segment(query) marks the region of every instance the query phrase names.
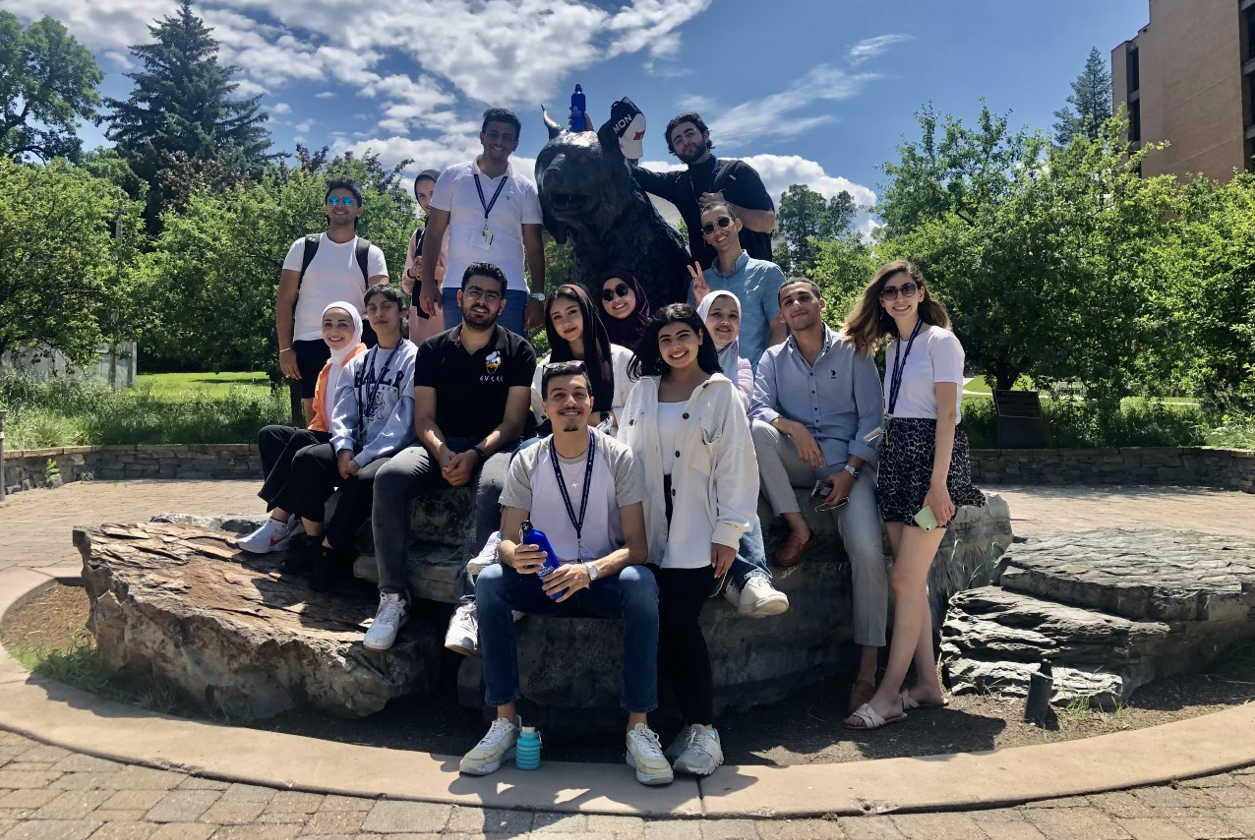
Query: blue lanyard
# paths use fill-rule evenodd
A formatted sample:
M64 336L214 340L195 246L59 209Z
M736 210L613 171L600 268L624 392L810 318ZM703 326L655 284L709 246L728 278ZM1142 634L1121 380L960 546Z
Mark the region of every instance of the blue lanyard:
M490 213L494 207L508 179L508 174L503 176L495 191L491 200L486 202L478 172L473 174L480 202L484 210L485 223L486 225Z
M577 561L582 560L582 528L585 521L593 471L593 466L596 449L595 437L590 429L589 434L589 447L582 490L582 496L578 519L565 481L555 443L551 437L551 458L557 482L571 523L577 535Z
M905 353L901 351L901 343L900 335L896 340L896 347L897 351L891 377L888 410L889 415L893 416L902 382L906 362L914 342L920 330L923 323L922 319L918 319L907 345Z
M386 358L384 367L373 383L367 383L364 390L362 386L368 373L373 371L373 367L377 354L378 346L371 349L362 367L361 380L355 383L359 390L358 399L358 416L359 422L358 433L359 437L364 434L365 418L371 415L374 409L379 389L387 377L391 362L401 346L403 339L399 339L397 345ZM364 409L362 395L363 391L368 394ZM364 446L366 441L362 440L358 442Z

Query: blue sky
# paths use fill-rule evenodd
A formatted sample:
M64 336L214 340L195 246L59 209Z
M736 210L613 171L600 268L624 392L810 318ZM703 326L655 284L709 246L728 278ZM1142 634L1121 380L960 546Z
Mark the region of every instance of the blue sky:
M711 125L718 155L751 158L775 195L794 182L805 182L826 194L849 188L861 202L870 203L884 179L878 170L903 135L916 136L913 112L929 100L941 111L971 117L984 97L996 111L1012 110L1012 124L1049 129L1092 45L1106 53L1148 22L1148 0L1058 0L1045 4L1009 0L854 2L850 0L618 0L374 0L369 5L321 0L200 0L194 7L215 29L226 59L243 67L244 90L263 95L277 149L292 149L296 142L359 151L372 147L389 162L414 157L411 173L465 159L475 152L478 115L488 103L515 107L525 123L518 156L528 168L545 140L538 104L563 121L574 83L582 83L596 124L603 122L614 99L630 95L648 116L645 162L670 162L661 132L673 114L696 107ZM147 40L147 23L176 7L172 0L0 0L0 5L27 21L46 13L61 20L95 53L106 74L105 94L126 96L127 44ZM87 125L82 132L89 146L104 142L100 130Z

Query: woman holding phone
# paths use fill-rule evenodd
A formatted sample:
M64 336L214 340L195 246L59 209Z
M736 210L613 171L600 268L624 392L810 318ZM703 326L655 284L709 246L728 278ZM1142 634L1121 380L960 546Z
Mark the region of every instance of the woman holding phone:
M859 353L870 356L888 340L884 396L889 418L880 461L878 499L894 558L890 579L895 605L892 640L885 674L875 694L844 722L850 728L873 729L904 719L909 709L939 707L946 704L933 655L931 616L927 592L928 572L957 505L984 506L984 495L971 484L967 436L959 429L965 354L943 306L929 295L921 269L903 260L882 265L861 296L843 330ZM909 691L901 688L913 659L917 682Z
M717 579L728 574L743 536L752 528L757 508L759 477L749 424L739 392L721 372L714 341L692 306L673 303L656 312L635 353L629 372L637 381L621 417L619 439L628 445L643 468L647 492L645 506L647 540L659 590L659 676L669 678L687 725L665 752L676 772L710 776L723 761L720 739L714 725L713 681L708 650L700 624L700 613Z

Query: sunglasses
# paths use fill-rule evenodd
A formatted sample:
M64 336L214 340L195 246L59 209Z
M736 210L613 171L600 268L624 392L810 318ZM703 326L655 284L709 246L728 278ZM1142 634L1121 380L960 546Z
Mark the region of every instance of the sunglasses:
M602 302L610 302L616 297L625 297L633 290L627 285L622 283L610 289L604 289L601 294Z
M571 361L550 362L543 365L542 370L545 371L560 367L572 367L581 371L585 371L585 363L581 360L569 360Z
M336 206L342 204L346 207L352 207L356 206L356 200L352 197L344 197L332 195L326 198L326 203L332 206Z
M702 226L701 230L704 235L709 235L713 234L717 226L721 229L729 228L733 220L728 216L721 216L716 219L714 223L707 223Z
M897 287L887 286L882 289L879 295L882 300L891 301L897 299L900 293L905 298L913 297L921 287L913 282L907 282L902 285Z

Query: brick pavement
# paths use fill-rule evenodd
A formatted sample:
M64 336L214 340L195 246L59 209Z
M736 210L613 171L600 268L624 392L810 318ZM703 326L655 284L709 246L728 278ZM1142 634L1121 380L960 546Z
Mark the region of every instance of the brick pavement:
M46 746L0 730L0 840L288 840L293 837L326 840L412 840L442 838L529 838L533 840L586 840L590 838L632 838L638 840L798 840L817 838L860 840L948 840L1224 840L1255 837L1255 767L1178 784L983 811L803 820L663 820L519 812L319 795L217 782L174 772L122 765ZM0 564L37 567L77 562L68 531L74 524L146 519L157 512L237 513L257 510L254 482L199 482L134 481L75 484L57 490L23 492L0 504L6 546ZM1186 488L995 487L1010 503L1016 534L1117 524L1133 527L1191 527L1255 537L1250 495Z

